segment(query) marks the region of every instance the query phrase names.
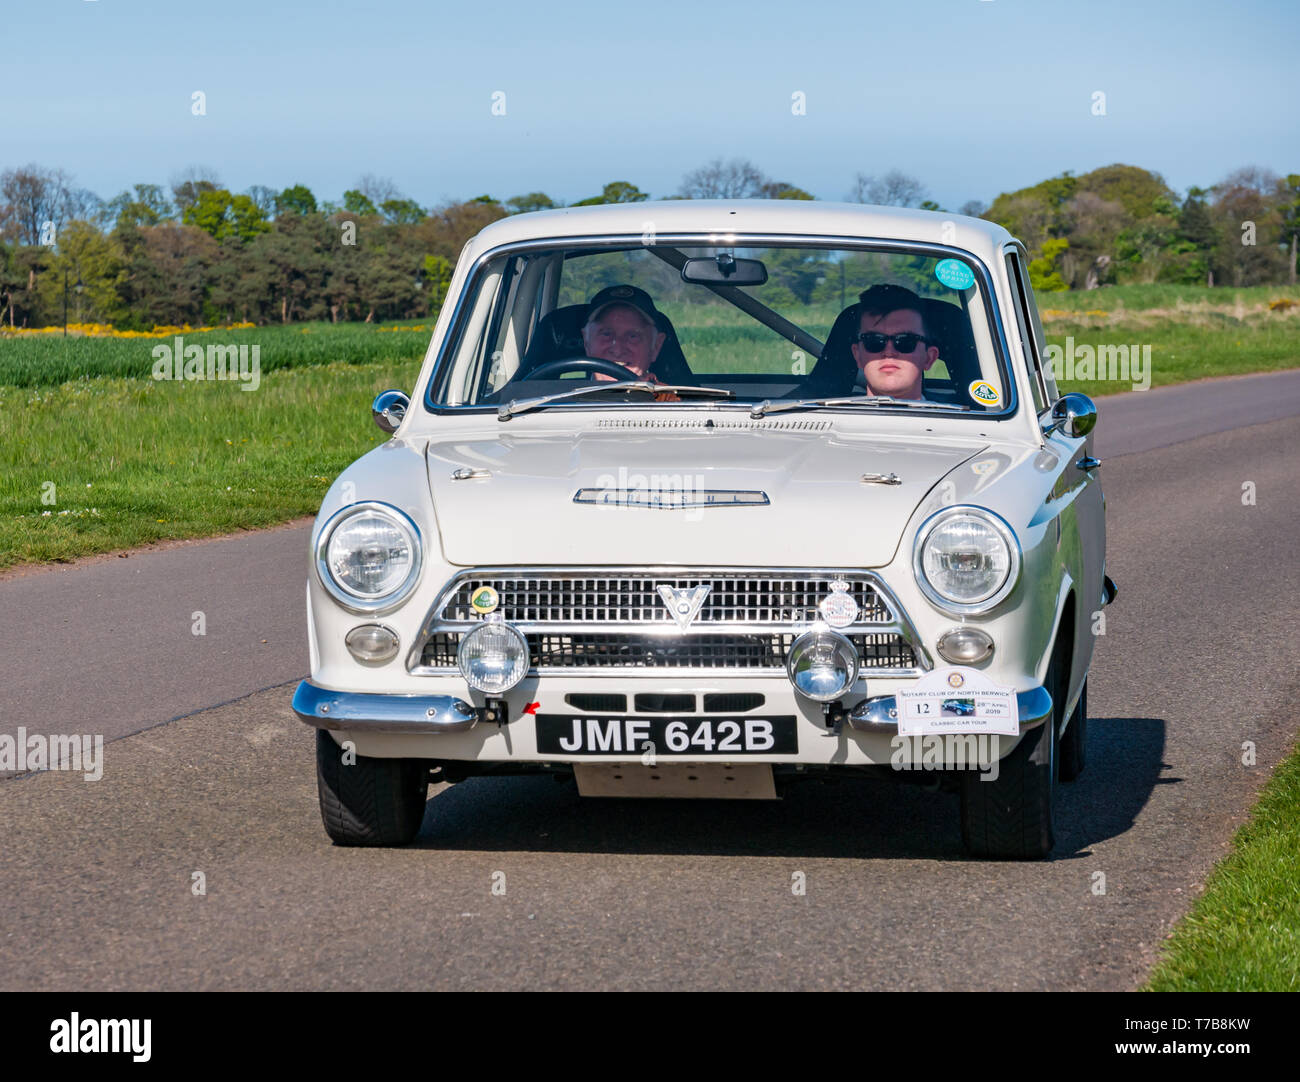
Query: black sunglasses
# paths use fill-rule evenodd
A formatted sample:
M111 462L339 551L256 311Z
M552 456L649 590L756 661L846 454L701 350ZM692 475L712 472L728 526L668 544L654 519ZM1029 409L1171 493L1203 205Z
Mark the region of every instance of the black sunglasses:
M920 342L930 342L925 336L913 333L900 333L891 336L873 332L865 332L858 335L857 339L868 352L877 353L885 351L886 343L892 341L895 350L901 354L912 353Z

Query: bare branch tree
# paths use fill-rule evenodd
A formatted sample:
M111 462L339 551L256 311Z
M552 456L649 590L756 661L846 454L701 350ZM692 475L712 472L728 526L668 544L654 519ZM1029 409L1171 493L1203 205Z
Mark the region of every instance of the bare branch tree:
M1280 180L1277 174L1266 168L1255 166L1245 166L1235 170L1216 185L1214 189L1216 192L1236 189L1250 191L1265 197L1274 195L1279 188Z
M988 211L988 206L983 201L976 199L972 199L963 204L958 213L962 215L973 217L981 217Z
M183 216L186 210L195 203L202 192L216 190L221 187L221 183L215 171L206 166L193 165L172 177L170 184L178 216Z
M754 198L762 195L766 179L762 172L749 160L736 158L724 163L719 157L683 177L679 193L682 197L690 199L731 198Z
M75 189L69 188L64 191L63 206L65 220L97 221L104 203L97 194L88 189L80 188Z
M895 169L890 171L880 178L860 173L856 175L851 201L885 206L916 207L928 196L923 184L916 178Z
M401 199L402 194L394 182L389 178L367 174L358 181L355 189L367 198L377 208L381 207L384 203Z
M57 232L68 216L68 191L70 179L61 169L47 170L33 163L24 167L8 170L0 175L0 233L14 236L21 244L35 246L41 242L42 229L46 222L52 222Z

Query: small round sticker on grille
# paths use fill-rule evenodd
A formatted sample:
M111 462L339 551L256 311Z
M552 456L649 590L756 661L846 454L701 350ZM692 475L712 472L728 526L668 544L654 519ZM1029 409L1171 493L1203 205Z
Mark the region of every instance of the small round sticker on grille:
M489 586L483 586L476 589L471 596L470 604L474 611L481 615L486 615L495 611L499 604L500 599L497 591Z
M847 627L853 623L859 612L859 605L849 593L849 584L841 580L837 580L831 583L832 593L819 602L818 609L828 625L837 628Z

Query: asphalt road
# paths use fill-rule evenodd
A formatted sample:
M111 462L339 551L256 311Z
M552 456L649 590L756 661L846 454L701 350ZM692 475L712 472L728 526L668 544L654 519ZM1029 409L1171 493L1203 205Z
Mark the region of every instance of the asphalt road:
M306 669L302 627L306 532L302 526L0 578L0 730L134 734L108 744L101 781L55 771L0 782L0 986L7 989L234 988L1131 988L1141 981L1159 944L1247 813L1256 790L1296 738L1297 502L1300 498L1300 371L1103 399L1097 441L1109 510L1109 568L1122 587L1092 669L1088 773L1061 792L1056 858L1043 864L987 864L962 857L954 797L883 783L806 786L778 804L585 801L552 780L479 780L433 789L418 844L402 851L333 849L317 816L311 732L288 709L293 683ZM195 610L206 612L207 636L190 634ZM1255 766L1242 765L1242 742L1255 744ZM1255 483L1256 504L1242 505L1243 482ZM794 873L804 874L806 894L791 892Z

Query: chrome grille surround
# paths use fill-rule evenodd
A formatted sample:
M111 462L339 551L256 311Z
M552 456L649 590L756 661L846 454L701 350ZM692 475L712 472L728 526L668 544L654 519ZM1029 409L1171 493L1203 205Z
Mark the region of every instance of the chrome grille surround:
M832 592L831 583L841 579L860 609L853 623L839 630L857 644L863 674L917 676L933 665L901 607L874 573L859 570L831 569L605 568L473 568L456 574L439 594L408 656L407 669L414 675L456 674L455 653L461 634L481 622L468 600L482 586L492 586L501 598L495 613L524 633L531 647L531 675L579 674L661 676L696 674L784 674L785 655L795 636L819 623L818 603ZM688 589L705 584L711 588L696 619L685 630L679 628L659 595L658 586Z

